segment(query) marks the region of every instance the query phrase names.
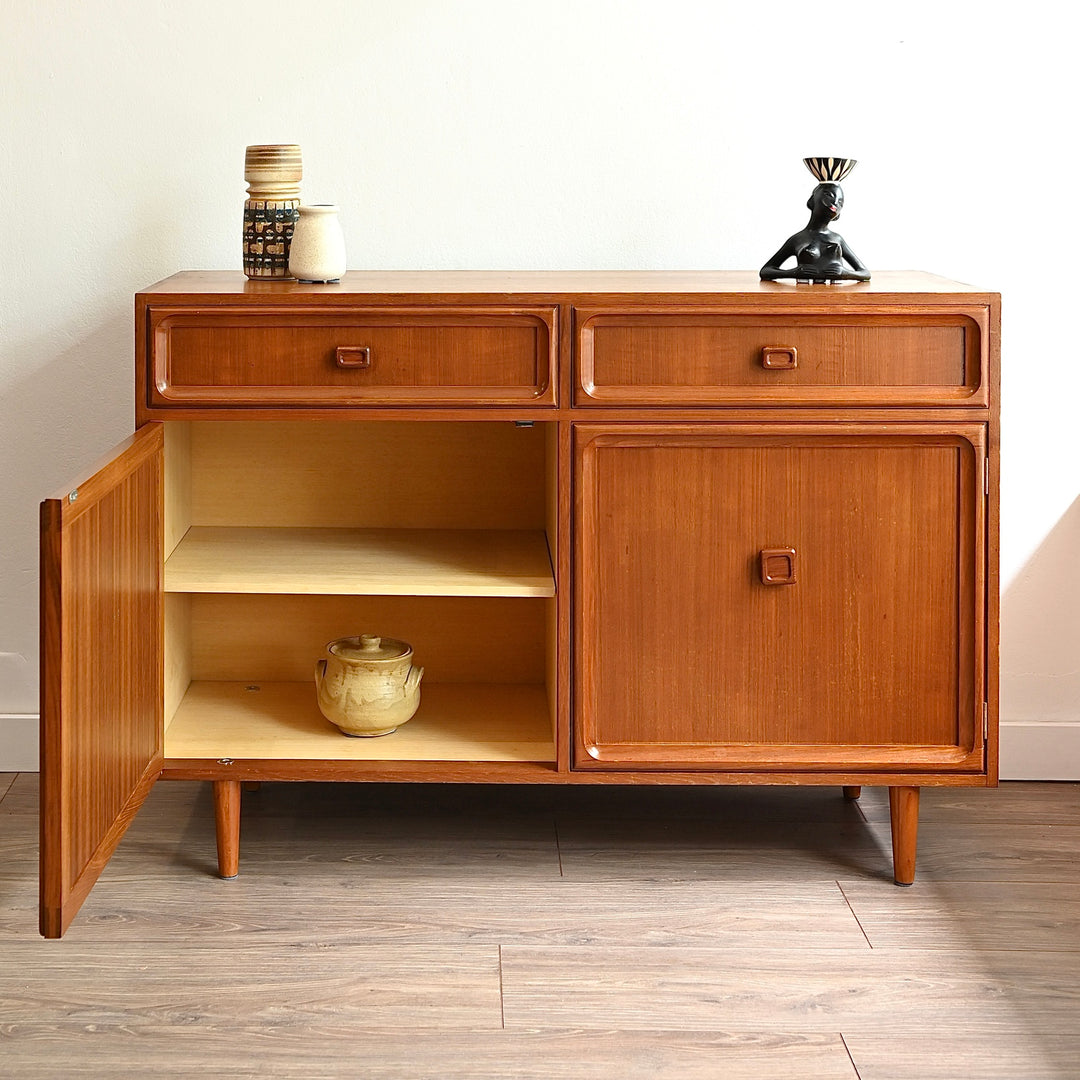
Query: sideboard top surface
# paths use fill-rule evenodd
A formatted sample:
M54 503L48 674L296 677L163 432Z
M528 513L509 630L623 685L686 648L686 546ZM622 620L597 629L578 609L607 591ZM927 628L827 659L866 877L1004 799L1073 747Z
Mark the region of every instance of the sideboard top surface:
M891 296L906 301L988 303L994 294L923 271L877 271L871 281L830 286L761 281L754 271L409 271L349 271L338 284L306 284L294 280L250 281L239 271L182 271L140 292L140 298L167 303L172 297L205 297L210 302L245 300L260 303L288 302L316 296L326 303L355 303L356 297L435 296L570 298L669 296L716 298L728 296L752 303L811 305L875 304Z

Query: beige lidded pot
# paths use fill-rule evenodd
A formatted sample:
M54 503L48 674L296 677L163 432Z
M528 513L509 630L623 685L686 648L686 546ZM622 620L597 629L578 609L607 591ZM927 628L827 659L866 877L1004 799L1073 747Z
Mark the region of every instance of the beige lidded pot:
M412 665L412 648L407 642L370 635L335 640L327 645L325 656L315 662L315 679L319 708L323 715L346 735L368 737L391 733L415 714L420 702L420 685L424 668Z

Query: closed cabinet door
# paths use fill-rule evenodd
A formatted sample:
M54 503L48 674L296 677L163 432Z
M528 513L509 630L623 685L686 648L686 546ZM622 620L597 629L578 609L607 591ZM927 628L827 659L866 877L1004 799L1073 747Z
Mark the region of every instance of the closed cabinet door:
M824 773L852 771L979 772L984 771L985 431L981 425L671 425L659 426L577 425L575 432L576 516L574 766L589 769L692 769Z

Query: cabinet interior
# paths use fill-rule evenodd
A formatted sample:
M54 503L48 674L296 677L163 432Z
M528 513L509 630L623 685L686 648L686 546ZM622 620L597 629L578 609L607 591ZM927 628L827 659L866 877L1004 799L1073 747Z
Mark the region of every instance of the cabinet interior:
M165 426L165 754L169 758L555 761L557 425L540 421L527 428L503 421L257 421L168 422ZM364 632L407 640L425 671L417 715L392 735L369 739L347 738L323 718L316 705L313 670L328 641Z

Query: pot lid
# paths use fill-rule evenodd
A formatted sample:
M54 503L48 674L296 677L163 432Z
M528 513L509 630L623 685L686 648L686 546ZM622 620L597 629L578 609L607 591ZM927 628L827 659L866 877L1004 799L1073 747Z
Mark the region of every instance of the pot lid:
M343 638L330 643L327 647L329 652L336 656L349 660L378 661L387 661L401 659L410 655L412 651L411 644L397 639L380 637L375 635L361 635L357 637Z

